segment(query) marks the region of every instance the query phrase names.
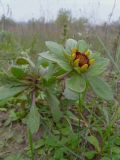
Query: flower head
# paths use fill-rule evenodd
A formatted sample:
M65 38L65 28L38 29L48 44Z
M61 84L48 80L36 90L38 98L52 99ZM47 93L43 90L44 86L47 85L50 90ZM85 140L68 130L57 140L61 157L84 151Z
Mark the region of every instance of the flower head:
M76 70L80 73L80 72L84 72L87 71L87 70L91 65L95 63L95 60L94 59L90 59L90 57L89 57L91 53L91 52L92 51L88 50L85 52L80 52L77 48L73 48L71 52L71 56L70 61L71 64L74 68Z

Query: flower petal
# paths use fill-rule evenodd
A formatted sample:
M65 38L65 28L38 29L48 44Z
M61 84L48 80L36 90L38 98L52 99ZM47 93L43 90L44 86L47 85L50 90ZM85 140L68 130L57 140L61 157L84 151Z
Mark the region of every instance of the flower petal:
M74 66L77 67L79 66L79 59L76 59L74 62Z
M86 56L89 56L91 52L89 51L91 50L87 50L85 53Z
M95 59L90 59L89 62L90 66L91 65L95 63Z
M85 72L88 68L88 64L85 64L80 68L81 72Z

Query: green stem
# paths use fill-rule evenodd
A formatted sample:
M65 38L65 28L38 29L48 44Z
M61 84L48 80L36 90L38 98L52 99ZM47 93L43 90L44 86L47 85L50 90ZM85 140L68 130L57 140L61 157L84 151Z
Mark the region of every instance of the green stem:
M31 155L31 160L34 160L34 152L33 139L31 131L29 129L28 133L29 139L29 143Z
M72 72L70 71L68 72L66 72L66 73L62 75L57 77L58 80L63 80Z
M30 130L31 129L28 129L29 143L31 155L31 160L35 160L34 155L35 157L35 152L33 144L33 136ZM31 101L33 107L34 105L35 107L35 90L33 90L32 95L32 103Z
M82 113L83 106L84 108L85 106L84 100L85 98L85 93L86 95L85 91L84 93L79 94L79 103L78 107L79 117L79 123L80 123L80 117L81 117L84 122L85 126L88 127L88 123ZM79 125L78 130L78 135L80 135L80 124ZM89 129L90 135L91 133Z
M80 134L80 117L79 115L79 119L78 130L78 140L79 142ZM80 93L79 96L79 108L78 109L80 113L80 105L81 107L80 98Z

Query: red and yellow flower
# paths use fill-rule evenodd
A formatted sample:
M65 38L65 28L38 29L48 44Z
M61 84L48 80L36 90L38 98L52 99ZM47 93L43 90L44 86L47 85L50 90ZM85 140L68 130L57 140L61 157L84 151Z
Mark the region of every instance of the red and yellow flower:
M85 51L87 52L81 53L80 50L79 52L77 48L73 48L72 51L70 61L70 63L74 68L76 70L80 73L80 72L84 72L87 71L87 70L91 65L95 63L95 59L91 59L90 57L91 51L89 50Z

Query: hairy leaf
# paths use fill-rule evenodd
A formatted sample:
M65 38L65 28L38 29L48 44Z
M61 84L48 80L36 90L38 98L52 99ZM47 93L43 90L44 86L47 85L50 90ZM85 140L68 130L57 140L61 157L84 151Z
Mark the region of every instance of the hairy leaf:
M58 122L60 119L62 115L62 114L59 107L60 102L59 101L56 96L49 92L48 92L47 96L47 100L49 104L53 117L56 122Z
M79 40L77 45L79 46L77 47L80 52L84 52L88 50L89 49L89 45L83 40Z
M31 106L29 114L28 113L27 125L30 130L32 134L37 132L39 128L40 124L40 115L36 106Z
M5 86L0 87L0 100L4 100L8 98L12 97L20 93L21 92L23 92L26 88L27 87L21 86L16 87L18 86L14 87L7 85Z
M21 67L17 66L15 66L15 65L11 67L11 71L14 76L21 79L22 78L24 78L26 74L25 73L23 69Z
M113 100L113 94L112 90L108 84L104 81L98 77L88 77L88 80L92 88L98 97L99 95L99 97L104 99L107 100Z
M75 92L76 92L80 93L84 91L86 87L86 82L84 78L80 75L76 74L75 73L72 77L66 80L66 87Z
M96 137L94 136L88 136L87 139L88 142L93 145L98 152L100 152L101 149L100 148L99 143Z
M72 53L72 49L75 48L77 48L77 41L73 39L68 39L65 44L65 48L67 52L67 53L71 54Z

